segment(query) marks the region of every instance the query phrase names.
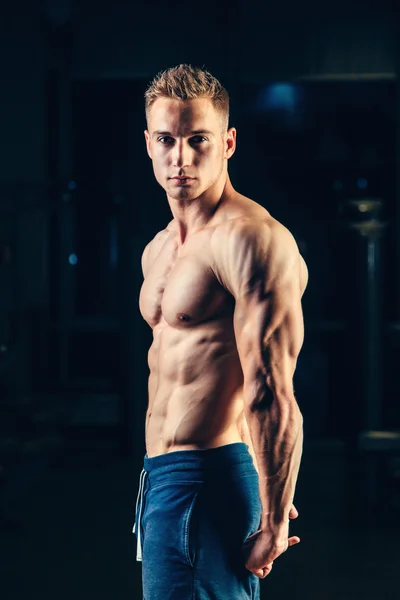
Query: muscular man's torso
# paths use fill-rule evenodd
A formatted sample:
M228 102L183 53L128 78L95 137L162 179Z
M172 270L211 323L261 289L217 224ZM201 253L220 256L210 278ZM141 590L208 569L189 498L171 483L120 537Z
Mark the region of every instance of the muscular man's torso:
M140 295L140 309L143 317L153 330L153 341L148 354L149 372L149 401L146 419L146 449L149 457L181 449L206 449L243 440L252 450L250 438L243 412L243 376L236 345L233 327L234 299L220 284L212 268L213 260L210 236L218 242L218 227L231 218L249 217L268 218L268 213L260 206L241 196L228 210L221 209L218 218L186 239L183 245L179 245L178 234L173 225L158 234L148 248L145 269L145 276Z

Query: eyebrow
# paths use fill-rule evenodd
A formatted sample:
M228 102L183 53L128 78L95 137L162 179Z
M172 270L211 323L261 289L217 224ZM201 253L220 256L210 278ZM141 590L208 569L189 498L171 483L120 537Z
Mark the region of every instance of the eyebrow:
M213 135L212 131L201 129L199 130L195 130L190 132L190 136L197 135L205 134L208 135ZM172 133L167 131L163 131L155 130L152 135L155 136L161 135L166 136L174 137Z

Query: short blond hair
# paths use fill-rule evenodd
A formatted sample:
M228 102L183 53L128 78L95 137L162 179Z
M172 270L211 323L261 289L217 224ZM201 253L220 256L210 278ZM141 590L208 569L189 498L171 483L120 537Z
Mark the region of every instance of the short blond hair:
M181 100L188 100L198 98L210 98L214 107L220 114L223 120L223 125L226 131L228 129L229 115L229 96L226 90L219 81L206 70L194 67L188 64L181 64L158 73L149 85L145 93L145 105L146 117L148 121L149 111L154 102L159 98L169 98Z

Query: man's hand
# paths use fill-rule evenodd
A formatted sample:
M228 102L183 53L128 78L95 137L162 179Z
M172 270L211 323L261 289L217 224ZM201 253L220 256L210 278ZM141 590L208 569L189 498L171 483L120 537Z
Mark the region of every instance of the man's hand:
M290 547L300 542L300 538L296 536L288 537L288 533L289 523L282 524L265 527L265 526L247 538L243 546L245 557L245 567L258 577L264 579L272 570L273 561ZM294 519L298 517L298 512L293 504L289 514L289 519Z

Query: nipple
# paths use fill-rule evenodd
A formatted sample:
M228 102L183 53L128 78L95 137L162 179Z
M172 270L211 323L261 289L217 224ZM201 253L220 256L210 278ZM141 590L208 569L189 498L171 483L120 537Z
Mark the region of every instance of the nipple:
M177 319L183 322L187 322L191 321L191 317L185 313L178 313L177 317L179 318Z

